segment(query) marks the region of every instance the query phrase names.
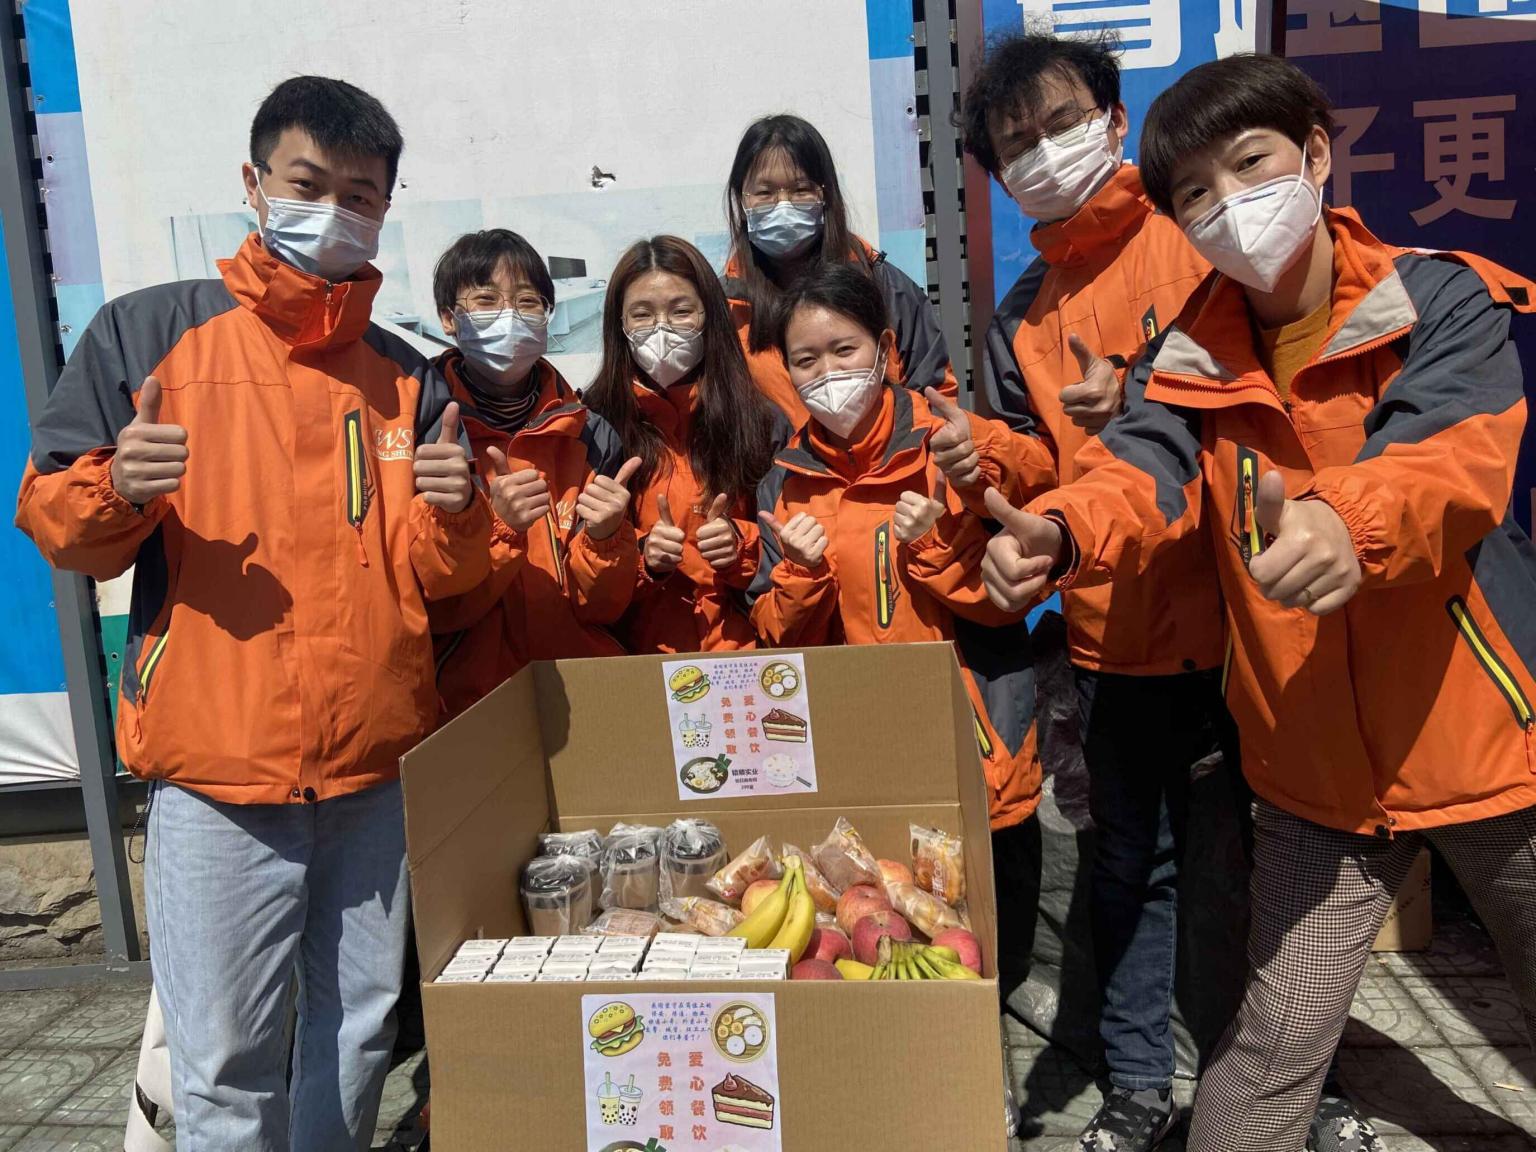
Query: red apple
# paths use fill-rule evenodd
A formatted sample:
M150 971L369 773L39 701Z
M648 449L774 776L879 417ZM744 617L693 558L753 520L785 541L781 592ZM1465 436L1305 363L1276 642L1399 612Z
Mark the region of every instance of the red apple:
M767 879L754 882L745 889L741 902L741 911L746 915L750 915L757 906L764 899L778 889L779 881Z
M981 970L981 947L978 938L970 931L959 928L952 928L939 933L932 941L934 946L952 948L959 954L961 964L979 974Z
M852 952L851 943L846 935L838 929L818 927L812 932L804 957L834 963L841 958L851 956Z
M891 909L891 902L884 892L870 885L855 885L843 893L839 899L836 916L838 927L851 937L855 926L864 916L877 911Z
M856 925L851 939L855 960L872 966L878 962L878 946L880 938L888 936L898 943L913 940L911 929L906 920L893 910L885 909L865 915Z
M914 884L913 873L908 865L897 861L881 859L877 863L882 875L884 884L888 887L897 883Z
M791 969L791 980L842 980L842 976L838 969L830 962L819 959L803 959Z

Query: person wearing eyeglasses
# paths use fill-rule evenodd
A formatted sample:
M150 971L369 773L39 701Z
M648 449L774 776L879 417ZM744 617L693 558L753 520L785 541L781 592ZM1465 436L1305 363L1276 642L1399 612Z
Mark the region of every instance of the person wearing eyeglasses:
M757 636L746 614L745 593L756 573L758 558L756 488L790 433L779 413L753 386L719 282L703 254L676 236L661 235L636 242L620 258L610 278L603 313L603 355L599 372L584 399L618 431L626 456L641 461L631 482L642 561L633 603L620 628L627 647L637 654L731 650L755 647Z
M775 310L787 286L819 261L850 261L871 276L882 292L896 338L895 377L918 392L931 386L952 400L959 392L935 309L924 290L852 230L832 154L826 140L812 124L795 115L773 115L754 122L741 139L728 180L728 210L732 249L722 280L756 386L781 409L797 429L805 426L809 417L775 344Z
M624 654L610 629L629 607L637 579L638 555L627 484L640 462L628 458L612 425L588 409L544 355L555 290L544 260L523 236L502 227L463 235L441 256L434 271L434 297L443 329L457 344L436 361L459 403L479 473L494 508L490 575L474 591L432 606L440 699L445 718L458 714L531 661Z

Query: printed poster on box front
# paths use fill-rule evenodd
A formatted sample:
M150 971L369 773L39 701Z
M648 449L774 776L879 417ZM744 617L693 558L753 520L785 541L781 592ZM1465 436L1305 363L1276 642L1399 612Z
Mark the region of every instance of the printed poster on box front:
M774 655L746 655L714 659L688 659L663 663L662 671L680 800L817 792L817 784L808 685L802 653Z
M588 1152L783 1152L776 1050L777 1030L773 995L707 994L630 995L619 999L589 994L582 999L584 1090Z

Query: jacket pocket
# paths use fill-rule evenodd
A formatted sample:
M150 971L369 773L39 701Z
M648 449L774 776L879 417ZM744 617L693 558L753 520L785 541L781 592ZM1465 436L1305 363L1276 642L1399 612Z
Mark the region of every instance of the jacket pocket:
M371 488L365 449L362 410L356 409L344 415L345 512L347 521L353 528L360 528L367 515L371 499Z
M1460 634L1475 658L1492 680L1511 709L1518 724L1529 734L1536 723L1536 715L1528 698L1511 670L1499 657L1474 619L1463 597L1454 596L1447 603L1447 609Z
M135 703L141 714L145 707L155 674L162 662L169 638L170 630L168 625L166 630L149 644L137 669L137 678L138 684Z
M1232 534L1245 567L1262 552L1264 544L1263 535L1256 518L1256 496L1259 477L1259 458L1253 450L1235 445L1236 461L1236 480Z
M890 628L894 620L898 590L894 566L892 532L891 524L887 521L880 524L875 531L875 567L877 624L883 630Z

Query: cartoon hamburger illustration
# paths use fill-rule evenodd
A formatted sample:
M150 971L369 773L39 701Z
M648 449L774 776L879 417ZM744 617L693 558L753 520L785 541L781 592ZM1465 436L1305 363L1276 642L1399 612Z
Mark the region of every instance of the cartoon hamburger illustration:
M690 703L700 700L709 692L711 685L707 675L697 666L690 665L679 669L670 676L669 687L674 700L683 703Z
M589 1020L589 1033L594 1037L591 1047L604 1057L616 1057L634 1050L641 1042L644 1036L644 1020L635 1014L630 1006L622 1002L614 1002L599 1008Z

